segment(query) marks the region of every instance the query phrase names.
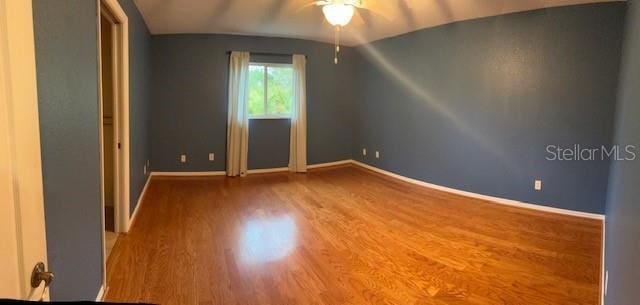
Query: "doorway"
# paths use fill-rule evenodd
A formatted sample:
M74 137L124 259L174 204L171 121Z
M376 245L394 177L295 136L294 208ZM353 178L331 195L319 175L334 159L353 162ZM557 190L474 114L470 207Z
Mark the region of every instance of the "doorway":
M105 256L108 258L117 239L117 233L115 229L115 206L116 168L117 142L116 140L118 115L115 91L114 80L116 76L114 65L114 38L115 20L106 9L102 8L100 16L101 76L102 123L103 186L102 187L104 194L104 219L105 241Z
M128 81L128 23L126 15L116 0L100 0L98 8L98 44L100 103L99 107L101 158L102 200L104 233L103 237L104 247L104 265L105 271L109 255L114 247L119 233L127 232L129 227L129 153L128 94L129 90Z

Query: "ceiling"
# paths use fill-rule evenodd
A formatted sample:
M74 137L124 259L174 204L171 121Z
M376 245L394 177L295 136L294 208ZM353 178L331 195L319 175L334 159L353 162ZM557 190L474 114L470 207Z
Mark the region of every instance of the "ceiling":
M311 4L312 0L134 0L142 14L152 34L199 33L214 33L299 38L328 42L334 42L334 33L332 27L325 21L320 8ZM366 9L358 9L356 15L350 24L343 30L342 39L343 44L352 46L425 28L458 21L543 8L599 2L610 2L618 0L362 0Z

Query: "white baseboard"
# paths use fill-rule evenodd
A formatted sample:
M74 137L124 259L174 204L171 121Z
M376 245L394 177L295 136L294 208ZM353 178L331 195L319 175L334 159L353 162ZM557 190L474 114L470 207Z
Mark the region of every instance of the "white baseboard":
M141 205L143 201L143 199L146 193L151 180L151 175L149 175L141 192L138 198L136 206L134 209L134 211L131 215L129 223L129 229L133 225Z
M323 163L309 165L308 164L307 169L314 169L328 167L336 166L341 165L350 164L354 161L350 159L347 160L343 160L331 162ZM284 172L289 171L289 167L283 167L279 168L257 169L251 169L247 171L247 174L258 174L269 173Z
M517 207L553 213L580 217L601 220L605 220L605 215L558 208L534 204L503 198L475 193L438 185L407 177L372 166L355 160L350 159L318 164L308 165L307 169L314 169L318 168L349 164L353 164L390 177L413 184L473 198L490 201L495 203ZM215 171L211 172L152 172L150 176L218 176L225 175L226 171ZM247 174L268 173L285 171L289 168L275 168L273 169L265 169L249 170Z
M151 176L174 176L178 177L199 176L222 176L226 175L226 171L203 171L201 172L153 172L152 171Z
M313 169L327 167L342 165L349 164L353 163L354 160L349 159L347 160L343 160L331 162L316 164L309 165L308 164L307 169Z
M289 171L289 168L287 167L280 167L282 168L278 168L258 169L251 169L247 171L247 174L261 174L268 173L285 172Z
M438 185L407 177L384 170L355 160L350 160L353 164L370 170L400 180L413 184L425 187L439 190L460 195L484 200L494 202L500 204L529 209L560 214L580 217L601 220L604 222L605 215L593 213L583 212L546 206L534 204L508 199L475 193Z
M101 285L101 286L96 297L95 301L98 302L99 302L103 301L104 297L105 290L105 286L103 285Z

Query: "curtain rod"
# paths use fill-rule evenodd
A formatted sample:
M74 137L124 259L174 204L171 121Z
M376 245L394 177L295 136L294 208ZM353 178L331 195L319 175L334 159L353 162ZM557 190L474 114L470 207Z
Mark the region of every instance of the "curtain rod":
M263 55L282 56L291 56L295 54L292 54L282 53L270 52L248 52L252 55ZM234 51L227 51L226 54L230 54ZM305 54L300 54L306 57L304 58L307 58L307 55Z

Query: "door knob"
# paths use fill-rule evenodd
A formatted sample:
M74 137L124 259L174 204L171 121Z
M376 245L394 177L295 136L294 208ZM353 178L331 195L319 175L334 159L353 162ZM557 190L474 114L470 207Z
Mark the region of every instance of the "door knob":
M52 282L54 278L54 274L46 270L45 264L42 262L38 262L35 266L32 272L31 279L31 284L32 288L36 288L40 286L42 282L44 282L44 286L41 297L40 296L40 301L43 301L46 292Z

